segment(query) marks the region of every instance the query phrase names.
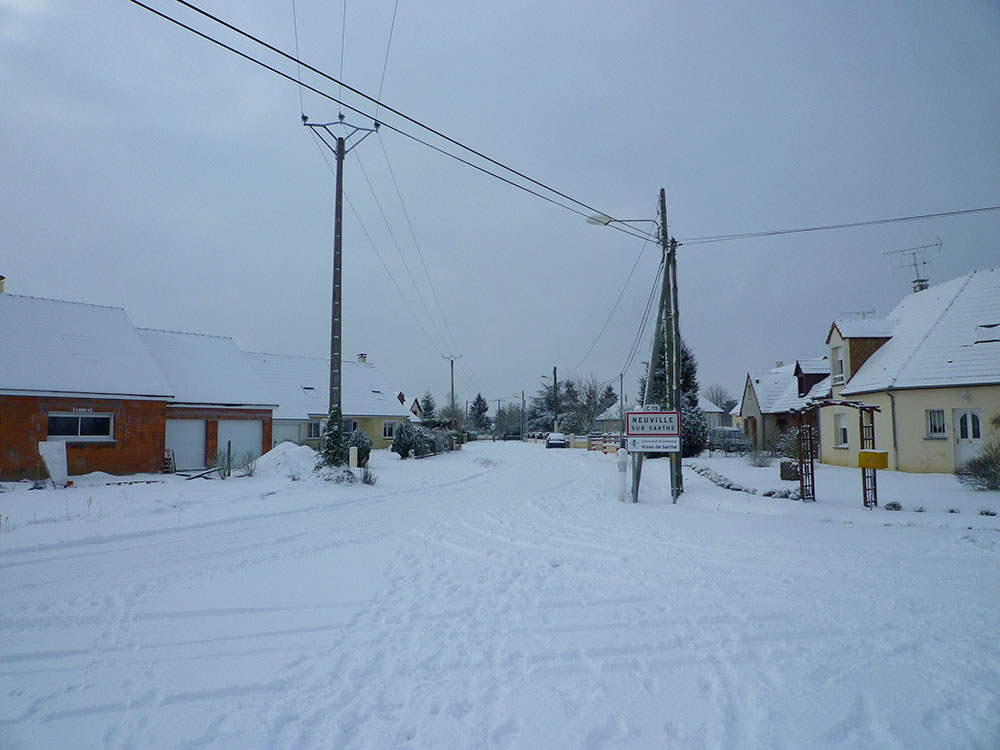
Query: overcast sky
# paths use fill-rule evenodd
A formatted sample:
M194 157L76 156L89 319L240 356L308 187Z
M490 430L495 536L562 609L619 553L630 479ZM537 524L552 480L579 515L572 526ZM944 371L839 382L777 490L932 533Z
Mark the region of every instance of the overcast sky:
M399 0L381 97L385 103L613 217L655 218L658 189L665 187L671 232L677 239L859 221L1000 205L1000 3L984 2L506 2ZM302 108L313 122L337 120L338 105L297 87L122 0L0 0L0 270L11 293L124 307L135 325L232 336L244 350L328 357L334 180L322 153L299 120ZM431 390L441 404L448 392L448 354L459 354L455 384L460 400L536 391L543 373L616 379L636 335L659 258L659 249L513 188L384 128L347 156L345 175L344 356L364 351L408 397ZM914 270L892 270L911 258L884 252L941 241L944 247L921 256L934 284L1000 262L1000 211L953 218L681 247L678 253L682 333L698 359L701 386L720 383L739 396L746 371L822 354L830 321L862 310L885 316L909 290ZM379 91L395 0L368 0L347 4L342 79L374 97ZM344 6L340 0L296 0L301 58L337 77L340 72ZM290 52L295 48L291 1L202 0L201 6ZM169 0L150 4L231 42L236 39ZM631 397L649 348L648 332L624 385ZM604 334L585 359L637 259L635 272ZM383 111L380 120L422 137L418 129ZM372 116L375 106L345 92L346 101ZM305 79L337 97L338 86L313 77ZM371 119L347 112L349 123L371 127ZM294 76L296 66L266 58Z

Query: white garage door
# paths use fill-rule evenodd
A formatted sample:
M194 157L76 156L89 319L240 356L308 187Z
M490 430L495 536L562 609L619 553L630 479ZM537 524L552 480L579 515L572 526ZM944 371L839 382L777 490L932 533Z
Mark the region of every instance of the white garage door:
M276 422L272 424L272 444L276 445L282 442L287 441L298 443L300 439L300 427L299 423L283 424Z
M205 420L185 419L167 419L165 443L167 450L173 450L177 469L181 470L205 468L205 453L206 425Z
M252 452L256 458L261 455L262 441L262 422L258 420L218 420L218 450L221 455L225 455L227 448L227 444L231 443L231 454L234 467L239 465L238 459L244 456L247 452Z

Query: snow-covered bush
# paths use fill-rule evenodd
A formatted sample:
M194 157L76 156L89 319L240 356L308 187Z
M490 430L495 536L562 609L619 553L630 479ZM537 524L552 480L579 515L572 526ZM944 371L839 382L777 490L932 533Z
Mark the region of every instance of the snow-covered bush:
M405 421L397 430L391 447L391 451L398 454L403 459L413 456L424 456L434 452L435 443L433 435L427 430Z
M366 467L372 450L372 442L368 435L359 429L355 429L346 439L345 444L348 450L352 447L357 447L357 458L359 467Z
M896 501L890 501L883 506L885 510L892 511L901 511L902 507L900 503Z
M960 465L956 470L956 475L959 481L977 490L1000 490L1000 433L993 432L985 441L979 455ZM995 416L991 423L999 421Z
M259 457L256 451L248 450L240 454L238 458L235 460L235 464L241 476L250 477L254 476L256 472L257 462Z
M376 484L377 480L377 475L370 469L366 467L361 469L361 473L360 477L362 482L367 485L372 485Z
M686 458L698 456L703 452L707 444L708 432L707 422L703 411L697 406L697 402L691 399L685 398L684 406L681 411L681 439L682 457Z
M345 443L342 432L342 413L340 407L335 407L330 413L323 434L322 445L316 465L317 470L323 467L342 467L348 465L348 449Z

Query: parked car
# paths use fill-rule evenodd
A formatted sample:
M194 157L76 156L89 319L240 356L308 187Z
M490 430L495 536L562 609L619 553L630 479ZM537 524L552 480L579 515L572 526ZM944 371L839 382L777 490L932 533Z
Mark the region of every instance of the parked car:
M719 427L711 427L708 434L708 446L710 450L720 450L728 453L732 452L743 453L749 450L751 443L749 437L745 435L739 428L733 427Z
M546 438L546 448L551 448L555 447L566 448L568 444L565 434L553 432L548 434Z

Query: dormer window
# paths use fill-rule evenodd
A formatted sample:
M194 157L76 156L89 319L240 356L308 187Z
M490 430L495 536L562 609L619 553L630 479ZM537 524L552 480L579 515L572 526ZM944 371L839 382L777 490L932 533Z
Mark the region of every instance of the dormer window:
M832 373L832 384L844 384L844 370L843 347L832 347L831 357Z
M974 344L989 343L1000 343L1000 323L994 323L976 326Z
M314 387L310 386L302 386L302 390L304 394L308 397L317 398L319 395Z

